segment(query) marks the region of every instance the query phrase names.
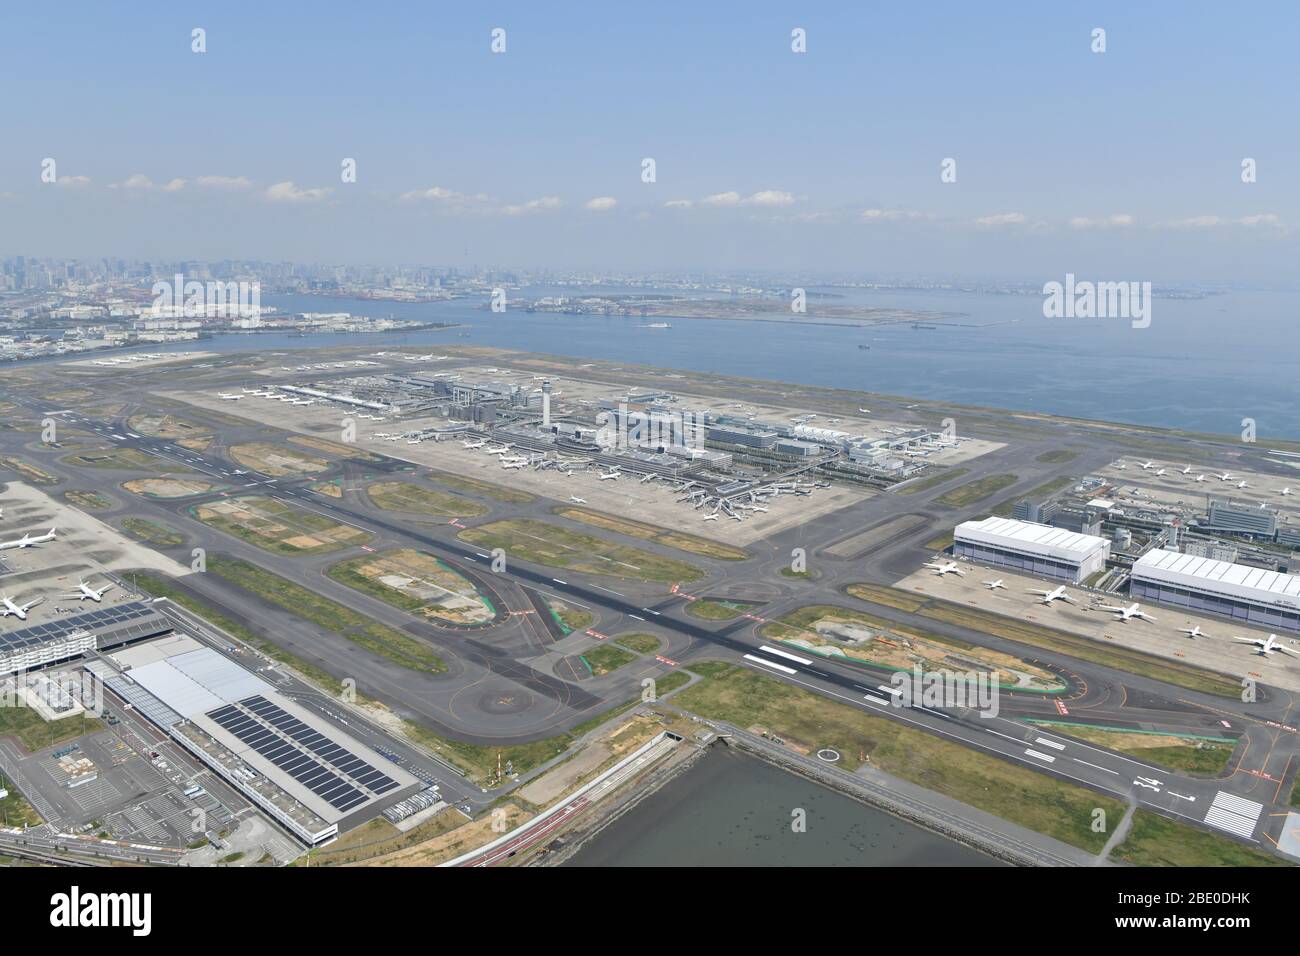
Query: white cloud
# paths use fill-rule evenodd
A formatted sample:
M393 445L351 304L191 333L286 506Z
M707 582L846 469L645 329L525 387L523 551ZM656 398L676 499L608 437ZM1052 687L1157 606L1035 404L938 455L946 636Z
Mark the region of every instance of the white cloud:
M586 203L584 208L591 211L607 211L613 209L617 204L617 200L612 197L605 196L593 198Z
M702 205L715 206L731 206L738 205L741 201L740 193L733 191L728 191L711 195L706 197L700 201Z
M1265 227L1282 228L1283 224L1280 216L1272 213L1262 213L1233 218L1210 214L1164 221L1157 224L1157 228L1180 229L1208 229L1235 226L1250 228Z
M993 227L1013 225L1024 225L1027 221L1027 217L1021 212L1004 212L981 217L975 220L976 225L984 227Z
M440 187L435 186L424 190L411 191L401 194L400 199L404 201L448 201L465 198L460 193Z
M545 196L515 205L507 205L501 210L503 214L511 216L548 211L560 208L563 204L562 200L555 196Z
M890 222L901 221L927 220L933 218L932 214L913 210L872 208L864 210L861 215L862 220L875 222L882 221Z
M691 208L694 204L692 200L688 199L669 200L664 204L666 208Z
M332 193L334 189L325 187L311 188L299 188L293 181L285 181L269 186L265 193L267 199L274 202L304 203L322 201L328 198Z
M755 193L743 201L745 204L763 206L785 206L793 204L796 200L791 193L778 190L763 190Z
M252 181L242 176L233 177L223 176L200 176L194 181L200 186L207 188L235 190L246 189L252 187Z
M184 188L186 181L179 178L173 179L163 184L156 184L148 177L142 174L134 174L122 182L110 184L109 189L124 189L134 191L155 191L174 192Z
M1128 214L1115 214L1098 219L1086 217L1073 217L1069 223L1071 227L1079 229L1110 228L1117 228L1128 227L1134 223L1134 217Z
M59 176L55 181L55 185L66 188L80 188L89 185L91 181L89 177L78 175L76 176Z

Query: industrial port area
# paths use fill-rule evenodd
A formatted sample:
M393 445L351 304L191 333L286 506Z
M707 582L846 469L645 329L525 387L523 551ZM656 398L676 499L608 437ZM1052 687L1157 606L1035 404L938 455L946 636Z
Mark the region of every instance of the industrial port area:
M563 863L703 754L722 746L755 754L1008 862L1032 865L1266 865L1300 859L1294 700L1300 692L1299 446L974 409L851 392L475 348L181 354L128 363L76 360L26 365L4 380L0 440L0 668L4 669L0 854L29 862L87 866L540 865ZM899 675L980 689L981 697L910 698Z

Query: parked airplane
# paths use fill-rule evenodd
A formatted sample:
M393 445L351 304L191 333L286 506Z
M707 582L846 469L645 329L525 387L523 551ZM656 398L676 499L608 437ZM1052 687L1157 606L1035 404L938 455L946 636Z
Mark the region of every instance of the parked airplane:
M101 602L104 594L115 586L111 583L107 584L103 587L99 589L90 588L84 581L79 582L77 595L80 602L89 599L97 603Z
M1207 476L1205 474L1201 474L1194 478L1195 482L1203 482L1207 480Z
M503 445L498 448L487 448L486 450L489 455L502 455L507 453L510 449L510 445Z
M1044 590L1030 589L1026 592L1041 596L1041 603L1049 605L1055 600L1060 599L1072 604L1077 604L1077 601L1069 595L1064 586L1059 586L1052 590Z
M1193 626L1195 627L1181 629L1181 632L1186 634L1193 639L1202 636L1209 636L1204 634L1199 626Z
M486 444L486 440L481 439L476 441L462 441L463 447L467 449L476 449L481 447Z
M963 577L965 572L954 562L950 561L941 563L937 562L927 562L924 566L933 570L939 576L951 572Z
M1155 462L1147 460L1139 466L1144 470L1149 470L1155 466Z
M1133 603L1127 607L1104 605L1098 605L1099 609L1113 612L1117 615L1117 619L1125 623L1134 618L1139 618L1148 621L1154 622L1156 619L1140 609L1140 604Z
M570 495L570 500L575 503L582 504L586 504L587 502L585 498Z
M7 595L0 599L3 603L3 607L0 607L0 617L6 617L12 615L17 616L19 620L26 620L30 609L39 604L45 599L38 598L26 604L20 605L15 605Z
M870 414L872 410L868 409L859 407L857 412L864 414Z
M240 400L243 396L239 394L227 393L219 393L219 397L224 400Z
M989 590L1006 589L1002 579L997 579L992 581L986 581L982 582Z
M718 518L717 513L710 513L702 516L702 520L707 521L717 520Z
M1239 489L1245 489L1248 485L1247 481L1243 480L1238 482L1236 486Z
M657 473L650 472L646 474L640 479L640 483L646 483L654 480L662 476Z
M23 549L33 545L55 540L55 536L56 528L52 527L49 532L43 535L33 536L26 532L22 538L6 542L0 542L0 550L16 549Z
M503 469L509 470L522 468L526 466L527 462L515 460L513 461L507 461L503 460L502 465Z
M607 473L598 475L597 477L599 481L610 480L618 480L620 473L616 468Z
M1222 475L1217 476L1220 481L1229 481L1233 477L1230 472L1225 471Z
M1166 473L1166 469L1161 468L1152 473L1157 477L1164 476Z
M1180 473L1184 475L1188 475L1193 470L1190 464L1183 468Z
M1288 496L1291 492L1289 486L1283 488L1280 493L1283 496Z
M1270 634L1266 640L1233 637L1233 640L1240 643L1253 644L1259 648L1258 653L1262 656L1268 656L1277 650L1285 653L1295 655L1295 651L1276 641L1277 634Z

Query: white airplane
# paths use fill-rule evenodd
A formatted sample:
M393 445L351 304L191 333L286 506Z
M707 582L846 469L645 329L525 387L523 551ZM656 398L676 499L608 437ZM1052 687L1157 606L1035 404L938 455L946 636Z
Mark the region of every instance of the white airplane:
M1140 604L1134 603L1126 607L1103 605L1098 605L1099 609L1113 612L1117 615L1117 619L1127 623L1130 619L1137 618L1154 622L1156 619L1140 609Z
M111 583L107 584L103 587L99 589L90 588L84 581L80 581L78 587L78 600L82 601L89 599L97 603L101 602L104 594L115 586Z
M1124 462L1117 462L1114 467L1118 470L1126 470L1127 466Z
M857 412L864 414L870 414L872 410L868 409L859 407Z
M1280 493L1283 496L1288 496L1291 492L1289 486L1283 488Z
M937 562L926 562L924 566L933 570L937 575L941 576L947 573L955 573L960 576L964 576L964 571L954 562L950 561L941 563Z
M1193 480L1199 483L1207 480L1207 476L1204 474L1200 474Z
M709 521L718 520L718 514L714 513L702 515L702 520Z
M580 504L585 504L588 502L584 498L576 496L570 496L570 501Z
M602 481L607 480L618 480L620 476L620 472L616 469L612 469L609 473L597 475L598 480Z
M243 396L239 394L227 393L219 393L219 397L224 400L240 400Z
M510 449L510 445L503 445L498 448L487 448L486 450L489 455L502 455L507 453Z
M1154 462L1149 460L1140 464L1141 470L1149 470L1155 466Z
M38 598L26 604L20 605L15 605L7 595L0 599L3 603L3 607L0 607L0 617L6 617L12 615L17 616L19 620L26 620L30 609L39 604L45 599Z
M660 475L652 472L648 473L640 479L640 483L646 483L654 480L660 477Z
M1201 630L1200 626L1194 626L1191 628L1180 629L1181 632L1187 634L1189 637L1194 639L1201 636L1207 636Z
M1002 579L997 579L992 581L986 581L982 582L989 590L1006 589Z
M1236 484L1237 489L1245 489L1248 485L1247 481L1243 480Z
M1157 470L1152 474L1158 477L1166 475L1166 469L1161 468Z
M33 536L26 532L22 538L6 542L0 542L0 550L16 549L24 549L33 545L55 540L55 536L56 528L52 527L49 532L43 535Z
M1229 481L1233 477L1230 472L1226 471L1221 475L1217 476L1220 481Z
M523 468L528 463L525 461L503 461L502 468L507 470Z
M1233 637L1233 640L1240 643L1252 644L1259 648L1258 653L1262 656L1268 656L1277 650L1294 656L1297 652L1276 641L1277 634L1270 634L1266 640Z
M1180 473L1184 475L1188 475L1193 470L1190 464L1183 468Z
M1027 593L1039 595L1041 599L1040 603L1049 605L1055 600L1060 599L1072 604L1078 603L1069 595L1064 586L1059 586L1052 590L1045 590L1029 589Z
M476 441L462 441L462 446L467 449L476 449L481 447L486 444L486 440L481 439Z

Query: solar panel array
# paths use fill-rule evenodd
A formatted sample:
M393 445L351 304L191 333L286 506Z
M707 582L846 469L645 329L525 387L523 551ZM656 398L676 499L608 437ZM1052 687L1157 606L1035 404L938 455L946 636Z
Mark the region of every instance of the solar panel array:
M109 629L127 629L125 640L154 635L170 629L172 625L148 602L131 602L109 607L98 608L90 612L58 620L28 626L5 633L0 633L0 650L9 650L35 646L62 638L75 631L84 629L99 634Z
M239 706L227 704L208 713L210 718L340 812L346 812L369 799L367 790L376 795L382 794L399 786L393 779L264 697L257 695L238 701Z

